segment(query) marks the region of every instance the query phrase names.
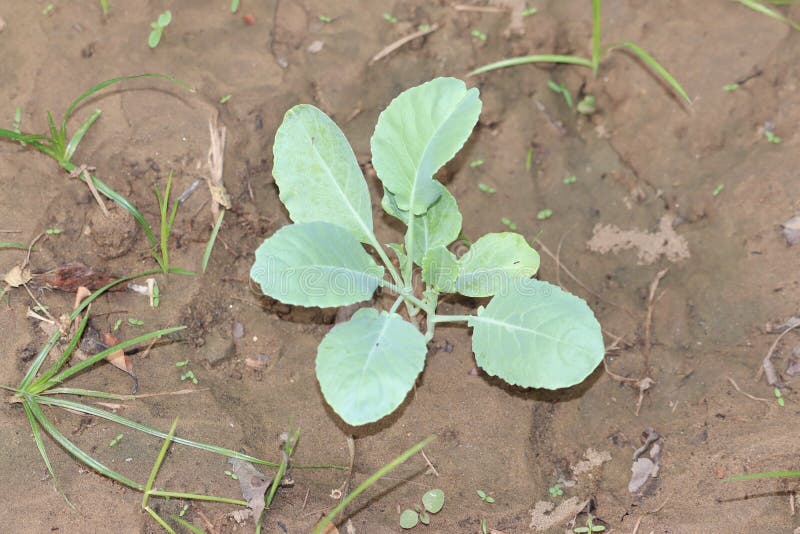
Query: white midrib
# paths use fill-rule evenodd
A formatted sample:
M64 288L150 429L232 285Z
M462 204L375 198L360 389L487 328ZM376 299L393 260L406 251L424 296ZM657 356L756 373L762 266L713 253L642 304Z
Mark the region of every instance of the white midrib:
M503 327L507 329L517 330L537 335L558 343L562 343L580 347L580 345L565 342L564 340L551 336L540 331L501 321L494 319L478 316L474 316L470 321L470 323L482 322L482 323L494 325Z
M377 337L373 343L362 368L361 378L360 382L363 383L364 377L366 372L370 365L371 360L375 354L377 348L382 340L391 320L391 315L384 320L384 324L380 332Z

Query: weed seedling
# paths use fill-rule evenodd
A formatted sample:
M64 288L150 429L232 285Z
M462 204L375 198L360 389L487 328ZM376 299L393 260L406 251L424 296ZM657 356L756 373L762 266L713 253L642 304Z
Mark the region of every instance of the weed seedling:
M540 210L537 214L537 219L540 220L544 220L548 219L553 215L553 211L550 209L542 209L544 210Z
M523 17L527 17L535 14L538 12L538 8L528 8L522 11L522 15Z
M45 234L48 235L60 235L62 232L62 230L58 228L49 228L45 230Z
M232 94L228 94L219 99L219 103L223 105L227 103L232 98Z
M239 10L240 0L231 0L230 7L230 11L231 13L235 13Z
M472 37L484 42L487 40L487 35L483 32L477 29L473 29L471 32Z
M117 445L123 438L123 434L120 433L114 438L109 442L109 447L113 447Z
M470 168L476 168L484 164L484 160L480 159L477 159L470 162L469 165Z
M318 17L321 22L327 24L331 22L332 22L333 19L331 17L324 15L319 15Z
M414 527L420 522L425 525L430 525L430 514L436 514L441 510L444 504L445 496L443 491L439 489L434 489L426 492L422 497L422 508L416 503L413 509L406 509L401 512L400 519L400 526L405 529L409 529Z
M712 194L713 197L717 197L723 190L725 188L725 184L718 184L713 191Z
M127 319L127 323L132 326L143 326L145 323L141 320L136 318L130 317Z
M558 389L582 382L601 361L605 351L600 325L585 302L554 285L531 278L539 268L539 256L508 218L503 219L512 232L490 233L476 240L460 259L447 248L461 234L462 218L455 197L433 177L464 145L478 120L481 104L477 89L467 89L463 81L451 78L438 78L399 94L380 115L371 140L373 166L384 187L382 209L406 226L403 243L390 243L387 249L398 259L395 265L373 231L373 212L366 182L348 140L332 120L315 106L301 104L289 109L275 135L273 176L293 223L282 227L257 248L250 275L265 294L289 305L339 307L371 299L378 286L397 296L389 311L366 307L332 328L317 346L316 373L324 399L344 421L353 426L374 422L393 412L404 401L426 363L427 347L440 323L463 322L473 329L472 348L478 365L490 374L517 386ZM452 293L492 299L471 315L446 315L436 312L440 295ZM411 317L424 313L424 322L411 323L397 312L403 304ZM382 266L362 245L374 251Z
M488 194L492 194L496 193L496 189L487 185L488 184L480 183L479 182L478 186L481 191L486 193Z
M764 134L768 142L775 144L780 144L783 140L772 131L767 129L768 130L764 130Z
M108 0L100 0L100 4L103 17L107 17L108 16L109 8L109 4Z
M160 42L165 28L172 22L172 15L170 10L166 10L158 16L157 20L150 24L151 28L152 28L148 38L148 46L152 49L156 48Z
M565 85L557 83L552 80L548 80L547 84L550 89L556 93L562 95L569 108L573 107L572 97L569 91Z
M224 473L227 476L234 480L238 480L239 477L236 474L229 470L225 470Z
M688 94L671 74L649 54L634 43L627 41L622 41L601 47L600 40L601 18L600 20L602 0L592 0L592 16L593 22L592 45L592 57L588 58L572 55L548 54L524 56L506 59L485 65L468 73L467 76L472 76L503 68L533 63L556 63L576 65L591 68L596 78L600 62L608 52L620 49L626 49L635 55L658 74L682 99L691 104Z
M577 182L577 178L575 175L571 175L571 176L564 178L563 182L566 186L567 185L573 184Z
M509 230L514 231L517 229L517 225L513 222L507 217L503 217L500 222L505 226L509 228Z
M383 15L383 19L388 22L392 24L396 24L398 21L396 17L391 14L387 12L386 11Z
M484 502L491 504L495 502L495 499L489 495L484 491L480 489L477 489L476 492L480 499Z
M724 86L723 87L723 91L727 92L731 92L735 91L740 88L740 84L738 83L732 83Z
M555 484L555 485L549 488L549 492L550 496L554 498L562 496L564 493L562 488L560 484Z
M780 389L776 387L775 389L774 387L774 394L776 398L777 404L782 407L786 406L785 405L785 401L782 395L782 393Z
M590 512L587 517L586 525L574 528L573 532L577 534L589 534L597 532L602 532L606 530L606 527L602 525L594 525L594 518Z
M596 98L592 95L587 95L579 101L576 107L577 112L583 115L593 115L596 111Z

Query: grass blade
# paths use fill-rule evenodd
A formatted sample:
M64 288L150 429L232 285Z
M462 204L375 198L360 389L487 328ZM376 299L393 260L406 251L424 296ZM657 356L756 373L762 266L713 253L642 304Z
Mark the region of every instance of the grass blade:
M172 515L174 516L170 516L172 520L173 520L188 530L193 534L205 534L205 532L187 521L177 516Z
M800 31L800 24L799 24L784 16L772 8L756 0L733 0L755 11L774 19L782 22L790 26L795 30ZM779 2L769 2L778 5L787 5Z
M100 116L102 112L97 108L81 125L76 131L71 138L65 149L64 158L65 161L70 161L77 147L89 129Z
M150 515L167 533L172 534L176 534L175 530L171 528L171 526L155 512L155 511L148 507L143 507Z
M148 499L149 501L150 493L161 465L166 455L166 453L172 441L178 422L178 418L176 417L173 422L166 438L155 461L152 469L145 486L142 504L142 508L147 509Z
M143 486L107 467L87 454L68 439L47 419L41 410L36 400L30 396L26 396L26 402L34 417L50 436L54 439L66 450L82 463L101 474L110 478L128 487L141 491L143 490Z
M29 392L36 394L63 381L93 365L99 361L103 360L109 355L119 350L123 350L134 345L178 331L185 329L185 326L179 326L159 330L147 333L119 343L100 352L62 371L51 378L47 382L40 385L35 388L33 386L29 388Z
M749 480L771 478L800 477L800 471L776 471L774 472L764 472L730 477L723 480L724 482Z
M0 242L0 248L12 248L17 249L26 250L28 249L28 245L22 243L14 242Z
M125 76L106 80L97 84L89 89L73 101L68 108L63 116L62 125L63 130L66 131L66 124L75 108L84 100L101 90L111 85L124 81L138 78L149 77L164 79L182 87L190 92L194 92L194 89L187 84L175 78L165 75L157 73L146 73L137 75Z
M596 78L600 60L601 51L600 46L601 18L601 0L592 0L593 31L592 44L592 66L593 74Z
M619 47L619 46L627 48L636 55L647 65L663 78L672 89L677 93L690 105L692 102L688 95L682 87L672 75L651 56L645 51L635 44L631 42L624 41L616 43L609 48Z
M533 63L557 63L578 65L593 68L593 64L591 60L577 56L567 55L555 55L537 55L523 56L506 59L491 63L478 68L470 72L466 76L468 77L503 68Z
M32 383L29 391L35 393L35 389L42 386L56 374L69 359L72 353L77 346L88 322L89 318L89 311L84 316L72 338L59 359L41 376Z
M40 134L24 134L11 130L0 128L0 136L8 139L14 141L29 143L36 141L45 139L45 136Z
M36 396L35 401L41 404L60 407L99 417L147 434L163 439L167 437L165 433L97 407L65 399L46 396ZM237 458L254 463L278 468L278 463L270 462L225 448L189 440L175 435L171 441L223 456Z
M150 495L155 496L170 498L216 502L228 504L233 504L241 506L248 506L248 502L238 499L234 499L210 495L176 492L161 490L151 490Z
M333 518L361 493L367 489L381 478L406 461L436 438L434 434L421 441L401 454L379 469L363 482L351 493L342 499L340 503L323 518L316 526L314 530L314 534L320 534L328 523L332 522Z
M73 510L77 510L61 489L60 484L47 454L41 434L40 427L28 405L29 404L23 401L22 406L27 416L31 427L33 436L38 450L42 458L58 492L62 495L66 502Z
M225 214L226 210L221 210L218 218L212 230L211 234L207 243L205 249L202 259L202 272L205 273L210 256L212 251L219 231ZM26 248L23 244L23 248Z

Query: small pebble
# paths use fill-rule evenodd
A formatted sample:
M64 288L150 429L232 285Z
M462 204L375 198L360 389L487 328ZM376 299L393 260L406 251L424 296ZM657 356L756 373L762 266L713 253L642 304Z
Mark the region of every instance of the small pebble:
M242 19L245 24L249 26L252 26L255 22L256 21L255 16L251 13L247 13L243 15Z
M468 373L469 376L478 376L479 374L478 368L477 367L473 367Z
M314 54L318 53L322 50L324 46L324 42L320 40L315 40L309 45L307 49L309 53Z
M244 334L244 328L243 324L235 320L232 325L232 337L236 340L243 338Z

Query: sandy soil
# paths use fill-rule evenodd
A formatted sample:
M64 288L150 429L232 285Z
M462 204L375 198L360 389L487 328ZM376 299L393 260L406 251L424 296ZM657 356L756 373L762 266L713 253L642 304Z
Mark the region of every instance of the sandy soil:
M152 78L127 82L91 99L77 110L72 129L95 108L103 112L72 160L97 167L97 174L156 222L158 213L152 185L163 187L171 170L178 193L207 173L208 118L217 113L228 131L224 181L233 199L208 270L202 277L159 277L163 304L153 311L144 297L128 292L106 294L93 308L97 328L109 331L118 318L139 317L145 326L122 325L122 339L169 325L188 325L186 341L156 348L134 362L142 394L186 388L174 363L188 359L199 380L196 394L122 402L121 414L164 430L179 416L179 434L271 459L279 458L277 436L293 422L303 428L295 463L346 465L348 435L356 436L355 484L402 451L433 432L439 439L425 450L440 475L429 474L424 459L417 455L352 504L347 512L357 533L399 532L398 513L434 486L445 490L447 502L428 532L480 532L481 521L504 533L530 532L533 507L540 501L591 500L593 514L616 533L789 532L800 523L793 509L796 481L721 482L740 473L797 468L797 398L787 374L783 408L757 372L776 335L766 329L798 313L800 294L799 246L788 247L779 225L800 212L800 139L792 127L800 122L800 33L731 1L607 2L603 13L604 41L630 40L648 50L683 83L694 103L686 107L634 57L616 51L603 62L597 78L580 66L523 66L471 78L485 101L480 124L465 150L447 168L448 186L460 204L467 238L501 230L506 216L543 251L541 276L589 300L606 332L608 369L626 379L653 378L636 415L638 389L599 369L582 385L560 392L521 390L470 372L474 366L468 331L455 327L437 329L426 368L415 390L397 413L368 428L347 428L323 402L313 371L316 344L330 328L336 311L293 308L258 297L247 280L254 250L264 238L289 221L271 177L271 143L285 110L297 102L315 103L339 123L369 172L369 139L378 114L399 91L439 75L463 76L474 67L509 56L531 53L588 53L591 35L590 4L575 0L534 2L540 13L523 19L524 35L505 35L508 14L458 11L445 1L363 2L296 0L246 1L234 16L225 1L112 2L106 19L96 1L56 2L48 15L41 1L0 3L0 98L4 128L22 108L22 131L44 132L48 109L58 116L71 100L98 81L126 74L157 72L181 78L198 90L193 94ZM108 227L86 187L62 172L52 160L16 144L0 141L0 231L0 239L27 242L49 227L63 230L38 243L30 264L37 271L76 261L119 276L152 267L145 237L120 216ZM85 469L49 438L45 441L61 486L78 511L71 510L53 486L19 405L0 406L0 532L159 532L159 527L140 509L141 495ZM106 421L48 410L56 425L87 452L138 481L145 481L161 442L127 430L117 447L107 443L122 430ZM267 532L309 532L316 520L337 502L330 495L347 477L341 470L292 470L295 487L281 489L267 520ZM32 303L27 293L15 288L0 307L1 384L16 385L45 336L25 312ZM224 474L225 459L175 446L158 478L162 487L237 497L238 485ZM211 227L208 192L202 187L180 207L172 243L174 265L197 270ZM686 245L689 256L652 253L644 263L639 247L601 254L586 247L596 228L609 226L650 246L667 217L669 234ZM663 437L660 472L637 493L628 492L633 454L650 428ZM237 507L191 505L185 518L206 530L205 515L218 532L253 531L226 517ZM72 385L128 394L131 379L109 365L79 376ZM546 85L549 79L597 97L598 112L590 118L577 115ZM420 25L437 23L441 29L370 65L371 56ZM148 23L168 6L174 17L157 49L147 48ZM73 295L44 290L34 294L57 315L71 308ZM778 344L773 361L782 374L800 338L792 331ZM573 471L589 448L612 459L579 475ZM397 241L398 230L376 210L377 231L382 241ZM652 306L650 345L645 342L650 284L664 268ZM23 261L23 251L1 250L0 271ZM263 355L270 359L266 369L254 372L243 360ZM155 502L164 515L179 511L183 501ZM478 303L456 300L443 306L467 312ZM765 126L782 138L780 145L765 140ZM723 92L723 85L747 78L737 91ZM493 505L479 501L476 488L494 496ZM378 199L378 181L367 171L373 198ZM564 496L552 497L549 489L561 481ZM541 222L535 215L547 207L554 215ZM497 189L491 196L478 189L479 182ZM243 338L232 336L235 322L243 326ZM800 6L783 12L800 20ZM485 42L470 35L475 28L487 35ZM565 521L551 531L571 531Z

